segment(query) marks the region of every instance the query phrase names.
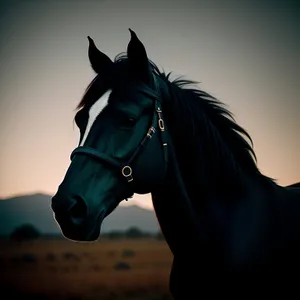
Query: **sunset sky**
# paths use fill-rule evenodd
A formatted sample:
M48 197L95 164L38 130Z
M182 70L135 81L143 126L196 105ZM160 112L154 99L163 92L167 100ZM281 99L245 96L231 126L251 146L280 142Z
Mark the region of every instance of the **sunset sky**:
M297 1L251 1L237 0L233 1L213 0L184 1L170 0L165 1L119 0L95 1L0 1L0 60L1 64L0 95L0 198L27 193L44 192L54 195L69 165L69 155L78 143L79 133L73 122L74 110L87 86L94 77L87 56L87 35L93 37L98 47L113 59L116 54L125 51L130 37L128 27L133 29L146 47L149 58L166 71L200 82L199 87L224 102L234 114L238 123L248 131L253 140L259 168L265 174L278 180L279 184L285 185L300 181L300 23L300 9ZM129 203L152 208L150 195L135 196Z

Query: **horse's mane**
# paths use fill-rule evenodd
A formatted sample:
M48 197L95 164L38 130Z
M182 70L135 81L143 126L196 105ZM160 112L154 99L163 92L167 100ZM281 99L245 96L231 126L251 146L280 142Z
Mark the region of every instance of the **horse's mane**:
M256 157L253 147L252 139L246 130L236 123L232 113L226 108L224 104L214 97L203 91L197 88L190 88L189 85L193 85L199 83L194 81L183 79L180 77L170 81L171 72L167 74L159 69L155 63L150 60L149 61L153 73L165 82L172 99L172 104L163 110L167 111L168 125L175 131L183 130L182 124L186 124L185 129L185 134L190 136L193 142L192 146L202 165L207 164L205 169L211 170L211 174L217 174L220 169L220 164L222 161L224 172L224 178L234 177L239 176L239 172L243 170L250 174L258 175L269 180L274 180L261 174L256 163ZM77 108L77 109L92 105L104 92L103 81L102 76L97 75L88 86ZM114 62L121 65L128 60L126 53L120 53L115 57ZM207 182L210 180L206 174L202 175L207 177ZM211 154L214 148L216 153ZM186 155L190 155L187 151Z

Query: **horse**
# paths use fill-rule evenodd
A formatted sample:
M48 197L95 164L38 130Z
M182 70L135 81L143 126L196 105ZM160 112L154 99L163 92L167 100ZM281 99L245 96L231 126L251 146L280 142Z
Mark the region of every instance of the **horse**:
M163 235L173 255L173 263L170 271L169 288L174 299L192 299L205 298L219 295L243 298L252 294L276 295L293 293L300 294L295 278L300 266L300 182L287 187L281 186L273 179L259 171L251 137L247 131L235 121L234 117L224 103L196 86L197 82L180 77L173 80L150 59L144 45L133 30L129 29L130 37L126 52L118 54L113 61L98 49L93 39L88 35L88 56L90 64L96 75L86 89L76 109L74 120L80 131L79 145L72 151L70 165L52 200L51 206L56 220L64 236L73 241L96 241L100 235L102 222L123 200L127 200L135 194L151 194L154 210Z

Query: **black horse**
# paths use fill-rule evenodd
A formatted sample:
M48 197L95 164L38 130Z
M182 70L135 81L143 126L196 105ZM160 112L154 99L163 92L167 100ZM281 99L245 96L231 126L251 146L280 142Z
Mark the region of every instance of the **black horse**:
M154 63L148 59L145 48L134 32L130 29L131 37L126 53L118 55L114 62L97 48L89 36L89 57L92 68L97 74L88 87L79 105L75 120L80 132L79 146L71 154L71 163L64 178L52 200L52 207L57 221L65 237L79 241L93 241L99 237L102 220L113 211L121 201L130 197L135 193L151 193L154 207L163 234L173 254L174 258L170 279L170 289L175 299L207 299L214 296L237 296L242 299L251 294L257 295L263 292L279 296L279 292L300 294L296 279L300 266L300 194L299 183L288 188L280 186L272 179L262 174L257 167L251 139L246 130L237 124L232 115L220 101L203 91L189 86L197 82L180 79L170 81L170 75L160 71Z

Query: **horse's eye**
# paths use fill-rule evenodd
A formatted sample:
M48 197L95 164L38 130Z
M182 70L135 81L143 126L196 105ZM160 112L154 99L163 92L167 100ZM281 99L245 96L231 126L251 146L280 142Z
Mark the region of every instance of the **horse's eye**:
M122 127L127 128L133 128L135 125L137 121L137 118L131 117L127 118L124 118L122 121Z

